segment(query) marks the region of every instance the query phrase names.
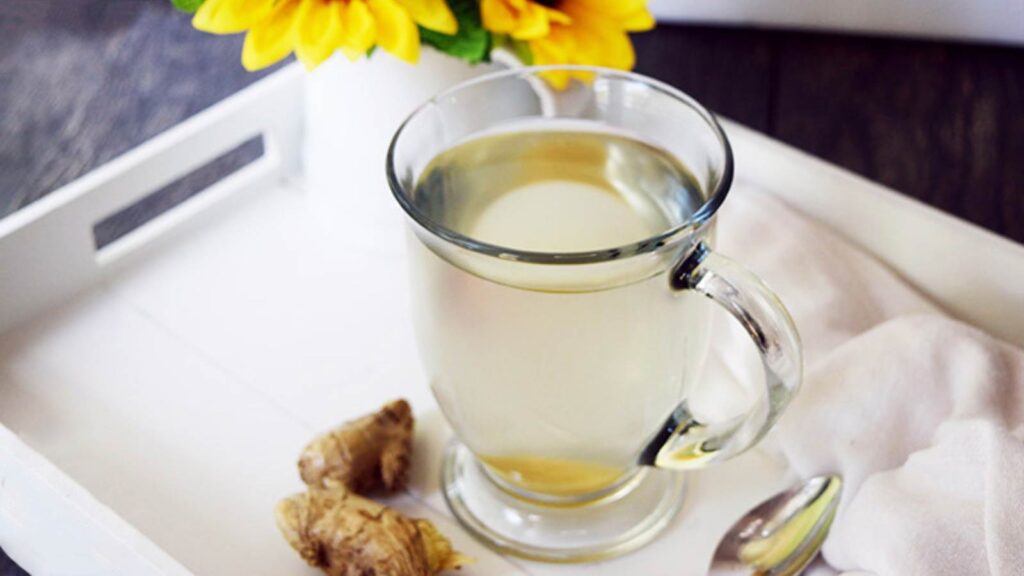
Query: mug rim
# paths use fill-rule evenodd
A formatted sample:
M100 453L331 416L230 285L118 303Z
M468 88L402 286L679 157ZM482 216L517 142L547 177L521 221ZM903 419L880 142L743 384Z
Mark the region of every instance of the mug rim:
M691 96L663 82L637 73L595 66L569 65L546 65L517 67L488 73L459 83L439 93L415 108L397 129L389 145L386 158L386 171L388 183L393 195L406 214L422 228L446 241L473 252L507 260L543 264L587 264L604 262L655 251L680 237L684 237L698 229L715 215L731 189L734 175L734 163L731 145L724 131L713 114ZM443 99L473 86L515 76L533 76L550 71L583 72L644 84L688 106L702 118L719 142L724 156L722 173L715 187L701 206L686 220L655 235L617 247L586 251L560 252L543 252L518 249L480 241L442 225L415 206L395 170L396 147L408 124L425 110Z

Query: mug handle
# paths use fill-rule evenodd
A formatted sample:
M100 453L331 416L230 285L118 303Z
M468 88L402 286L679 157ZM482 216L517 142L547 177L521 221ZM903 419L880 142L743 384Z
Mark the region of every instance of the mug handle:
M640 464L679 470L699 468L734 457L756 444L772 427L798 389L802 378L802 355L798 333L790 315L774 293L757 277L731 260L711 251L704 242L700 242L671 272L671 287L676 290L695 290L719 304L741 323L754 342L762 359L765 376L765 393L748 413L719 423L702 423L692 414L685 399L676 409L644 449L640 458Z

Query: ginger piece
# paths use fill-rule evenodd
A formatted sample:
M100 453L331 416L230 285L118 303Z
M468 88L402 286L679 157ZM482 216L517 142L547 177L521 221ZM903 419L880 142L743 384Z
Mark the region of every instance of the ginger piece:
M405 400L399 399L385 405L376 413L351 421L311 442L301 454L298 466L303 481L309 486L326 488L341 485L361 495L382 488L390 492L403 488L408 476L414 421L410 406Z
M278 526L291 546L312 566L322 569L329 576L432 576L446 570L458 569L472 560L454 551L449 541L427 520L407 518L395 510L359 496L341 487L326 489L314 488L281 501L275 510Z

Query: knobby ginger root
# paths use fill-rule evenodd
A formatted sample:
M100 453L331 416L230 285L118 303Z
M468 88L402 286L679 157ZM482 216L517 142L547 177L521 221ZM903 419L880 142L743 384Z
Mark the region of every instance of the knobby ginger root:
M429 521L408 518L395 511L356 494L379 489L394 491L404 486L408 474L414 421L410 407L403 399L386 404L379 412L350 422L310 443L304 450L299 461L299 473L310 490L281 501L275 510L278 525L287 540L310 565L320 568L329 576L429 576L467 564L470 559L453 551L449 542Z
M361 494L381 488L392 492L403 487L407 479L414 422L411 409L406 401L400 399L387 404L378 412L347 423L313 441L304 449L298 464L301 477L306 484L312 487L326 487L342 486Z
M287 540L311 566L320 568L329 576L432 576L446 570L457 569L469 562L468 558L454 551L449 541L427 520L407 518L398 512L339 487L327 489L314 488L281 501L275 510L278 525Z

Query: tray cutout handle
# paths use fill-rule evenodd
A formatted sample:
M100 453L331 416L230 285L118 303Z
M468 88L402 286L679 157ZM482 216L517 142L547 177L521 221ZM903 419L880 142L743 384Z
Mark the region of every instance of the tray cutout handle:
M132 256L142 255L142 248L158 239L170 239L170 231L215 211L211 209L231 197L248 195L281 181L299 170L306 86L300 66L289 66L172 128L0 221L0 334L59 304L99 282ZM106 219L210 163L255 139L262 141L263 155L155 219L97 250L97 222L102 230Z
M96 261L101 267L110 264L203 210L212 201L233 194L236 190L253 186L278 164L277 158L268 152L264 134L260 134L247 140L161 187L101 218L92 225L93 242L96 250Z

